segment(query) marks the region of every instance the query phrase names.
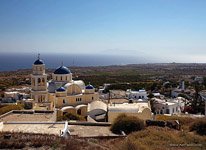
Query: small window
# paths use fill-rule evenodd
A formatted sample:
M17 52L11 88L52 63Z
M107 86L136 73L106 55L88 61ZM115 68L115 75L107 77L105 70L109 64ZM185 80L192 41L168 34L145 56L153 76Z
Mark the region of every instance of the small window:
M63 99L63 104L65 104L65 99Z
M94 99L92 96L92 101Z
M35 79L33 77L32 81L34 86L35 86Z
M61 82L62 80L62 75L61 77Z
M77 112L78 115L81 115L81 109L78 109Z

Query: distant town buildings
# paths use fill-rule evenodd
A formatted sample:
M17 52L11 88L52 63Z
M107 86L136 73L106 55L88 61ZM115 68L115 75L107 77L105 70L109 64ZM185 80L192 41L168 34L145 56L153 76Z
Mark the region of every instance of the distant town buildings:
M137 99L147 100L148 99L147 94L147 92L145 90L133 91L130 89L129 88L126 92L126 98L130 99L139 100Z

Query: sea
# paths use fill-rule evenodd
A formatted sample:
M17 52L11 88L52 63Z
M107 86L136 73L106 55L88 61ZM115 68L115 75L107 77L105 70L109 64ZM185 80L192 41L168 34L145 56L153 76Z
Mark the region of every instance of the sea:
M46 66L46 68L54 69L56 68L62 64L68 67L71 66L103 66L118 65L137 64L150 63L150 61L146 59L138 57L139 56L112 55L108 55L92 54L94 55L88 54L41 54L40 57L44 62ZM0 71L13 71L21 69L31 69L32 65L37 58L38 58L38 54L28 53L1 53L0 56Z

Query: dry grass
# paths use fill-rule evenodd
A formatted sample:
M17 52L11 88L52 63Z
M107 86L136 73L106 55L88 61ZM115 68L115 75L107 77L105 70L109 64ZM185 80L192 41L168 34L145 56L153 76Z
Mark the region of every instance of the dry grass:
M35 148L40 149L38 148L47 149L63 149L80 150L84 149L85 150L101 150L118 149L114 143L114 142L118 142L122 140L122 139L119 140L118 138L112 139L88 138L80 138L72 136L67 139L65 139L55 135L39 134L20 133L2 132L0 134L0 149L22 149L22 148L26 149ZM11 139L5 139L4 136L7 135L11 135Z
M102 138L85 138L71 137L67 140L63 139L58 136L54 135L38 134L14 133L0 133L0 148L7 149L11 149L16 148L20 149L23 148L28 149L32 148L55 149L77 149L82 150L80 149L89 150L120 150L160 150L195 150L206 149L206 136L201 136L193 132L189 132L189 130L184 130L180 131L172 129L165 127L156 127L152 126L146 128L143 130L131 133L127 137L115 138L109 138L109 137L101 139ZM186 129L189 129L190 124L200 119L194 119L183 117L179 118L175 118L160 116L161 120L169 120L178 119L183 124ZM4 139L4 134L12 134L11 140Z
M197 120L200 120L198 118L194 119L196 118L187 117L183 117L173 116L160 115L156 115L156 120L168 121L169 120L178 120L180 122L181 126L182 129L188 131L189 131L189 127Z
M128 136L127 140L125 140L122 146L122 150L148 150L146 149L154 150L158 149L159 150L172 149L176 149L193 150L206 149L206 145L205 140L206 142L206 136L201 136L191 133L173 130L173 129L157 127L148 127L148 128L142 131L137 132L133 133Z

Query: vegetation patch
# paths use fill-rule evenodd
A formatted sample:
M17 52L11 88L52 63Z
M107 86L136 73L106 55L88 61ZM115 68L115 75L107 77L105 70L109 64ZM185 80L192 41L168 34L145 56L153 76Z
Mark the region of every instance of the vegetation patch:
M134 116L127 116L126 114L122 114L118 116L114 121L111 127L111 131L116 134L121 134L123 130L126 134L132 133L130 132L138 131L144 129L144 121Z
M58 121L69 120L67 121L72 120L85 121L87 120L83 117L83 116L71 113L65 113L63 116L60 114L57 115L57 119Z
M63 149L67 150L69 149L74 150L78 149L79 150L98 150L104 150L109 149L116 150L120 148L116 147L120 144L115 145L117 144L114 143L118 143L123 139L107 139L81 138L72 136L67 139L63 138L60 137L56 135L42 134L22 133L4 132L0 132L0 149ZM6 137L9 135L10 138L4 138Z
M206 135L206 119L205 118L203 119L199 119L194 122L193 123L190 127L190 131L196 131L197 134L202 135Z
M173 116L160 115L156 115L156 120L162 121L177 120L180 122L181 128L182 129L188 131L189 131L189 127L196 119L197 121L197 119L189 117L185 117Z
M206 137L204 136L200 136L186 132L179 131L168 128L154 127L147 127L146 129L138 132L131 133L123 142L121 148L123 150L150 150L154 150L159 149L157 150L173 149L171 150L176 149L181 150L179 149L190 150L194 150L205 149L206 147L205 140L206 142Z
M0 115L4 114L12 110L19 110L23 109L23 105L22 104L18 104L16 105L9 105L5 106L0 109Z

